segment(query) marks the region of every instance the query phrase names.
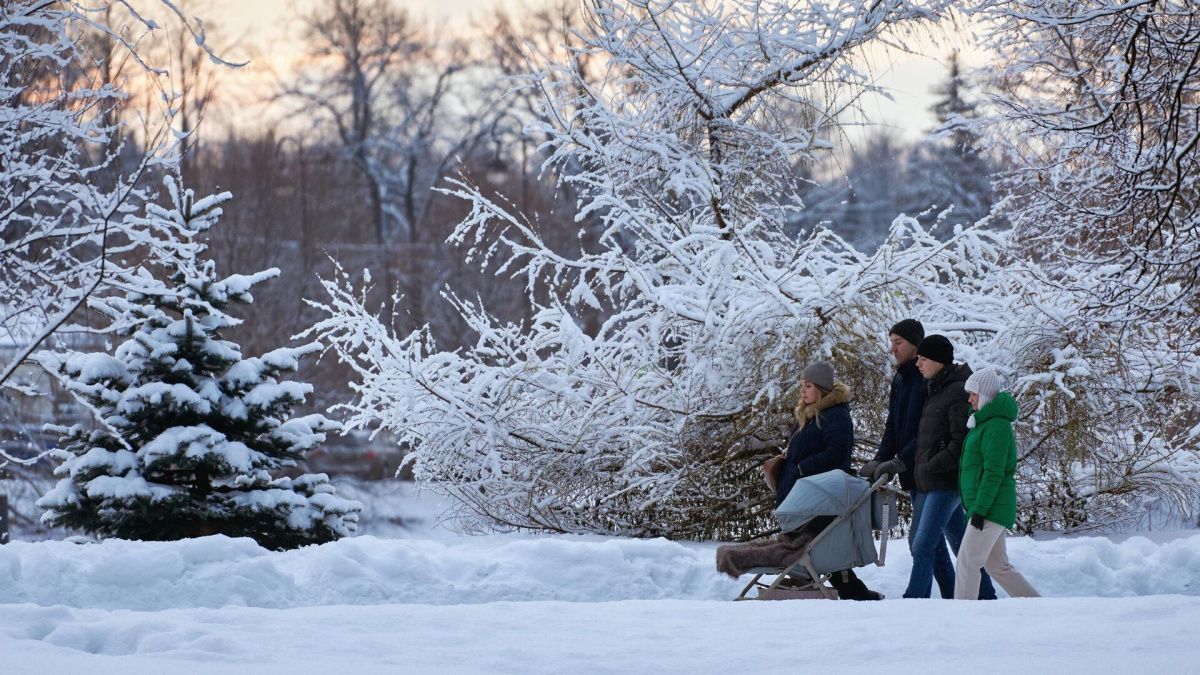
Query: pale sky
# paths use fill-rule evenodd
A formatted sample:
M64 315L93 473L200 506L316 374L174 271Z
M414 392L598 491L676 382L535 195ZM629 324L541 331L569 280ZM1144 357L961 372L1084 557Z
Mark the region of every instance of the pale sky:
M196 0L176 3L190 8L212 27L210 43L221 49L222 57L232 61L251 60L249 65L237 71L222 72L220 103L208 118L217 126L249 124L260 124L272 118L263 101L273 90L272 71L282 73L303 54L301 19L321 4L321 0ZM473 20L499 8L515 9L524 6L536 6L544 0L395 0L398 5L453 30L458 26L467 31Z
M223 74L220 103L209 119L213 126L271 123L273 116L262 101L274 90L270 71L285 72L301 53L300 18L320 4L320 0L205 0L197 8L207 22L213 24L214 44L235 42L236 46L222 51L235 61L251 57L251 65L237 72ZM881 84L893 90L894 102L875 96L863 103L869 122L892 126L909 140L914 140L932 126L934 120L928 109L933 100L929 90L946 76L945 59L952 49L965 47L963 60L968 67L979 62L978 52L969 48L957 36L940 39L941 43L922 46L923 56L881 53L873 59L872 67ZM514 9L524 6L536 6L545 0L398 0L400 5L446 26L448 30L469 30L473 20L499 7ZM860 136L861 132L851 130L850 137Z

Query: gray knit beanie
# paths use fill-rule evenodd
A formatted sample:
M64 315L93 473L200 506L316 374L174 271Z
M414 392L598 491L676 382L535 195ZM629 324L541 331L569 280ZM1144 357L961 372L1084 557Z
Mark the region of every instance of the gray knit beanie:
M834 385L834 371L832 365L826 361L817 361L807 366L802 372L802 379L815 385L826 392L832 390Z

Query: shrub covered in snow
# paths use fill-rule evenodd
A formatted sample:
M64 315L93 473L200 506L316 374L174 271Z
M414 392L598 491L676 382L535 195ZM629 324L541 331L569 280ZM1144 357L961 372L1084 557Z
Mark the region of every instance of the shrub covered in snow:
M337 497L325 474L273 478L270 471L293 465L339 425L318 414L294 418L292 410L311 390L311 385L280 379L297 368L300 358L321 348L316 344L277 349L257 358L244 358L238 345L222 338L221 332L242 322L224 311L231 305L252 303L251 287L278 274L278 270L219 278L212 262L199 259L205 248L193 239L216 222L228 193L196 201L167 179L174 208L149 207L146 229L173 233L166 246L171 253L155 261L167 270L170 279L162 281L143 268L121 280L128 294L95 303L128 338L113 353L39 352L37 361L96 415L96 428L61 427L59 484L39 501L47 524L78 528L105 536L151 540L169 540L217 533L252 537L266 547L285 548L333 540L355 532L360 504Z
M553 249L529 220L464 181L452 187L472 208L453 236L475 260L500 259L504 269L526 277L535 319L527 325L502 324L476 302L448 296L479 340L470 350L442 352L425 331L393 337L343 278L328 280L327 318L314 327L358 372L357 399L347 407L352 426L384 425L413 451L417 475L459 500L469 526L725 539L763 532L773 525L759 464L785 442L804 364L830 358L852 389L859 440L878 440L890 369L885 349L887 326L910 315L956 342L959 361L998 367L1021 403L1022 528L1106 527L1146 512L1147 499L1186 505L1200 492L1200 422L1194 402L1200 387L1200 355L1182 348L1180 333L1093 312L1093 293L1110 271L1066 264L1050 273L1039 259L1020 256L1011 235L985 220L943 238L910 217L896 217L887 240L871 255L856 250L828 230L789 232L787 215L802 207L794 166L831 145L821 135L834 103L813 92L861 92L870 78L854 69L853 54L871 40L917 27L946 3L904 2L781 5L594 2L582 51L610 60L610 80L596 87L566 64L550 64L560 76L536 81L545 95L542 121L531 126L546 137L547 162L580 197L579 212L599 218L605 228L595 247L573 254ZM597 331L585 330L581 314L598 310L607 318Z

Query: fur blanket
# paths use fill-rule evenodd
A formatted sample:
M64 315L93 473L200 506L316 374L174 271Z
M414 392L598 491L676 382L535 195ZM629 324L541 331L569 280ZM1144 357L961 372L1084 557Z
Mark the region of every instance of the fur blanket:
M755 567L788 568L799 559L805 547L814 536L806 531L792 533L785 533L770 539L740 544L720 545L717 550L716 559L717 570L734 578L738 577Z

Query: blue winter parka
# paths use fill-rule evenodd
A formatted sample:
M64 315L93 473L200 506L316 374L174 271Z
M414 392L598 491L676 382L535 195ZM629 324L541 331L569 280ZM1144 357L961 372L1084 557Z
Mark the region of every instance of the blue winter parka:
M927 382L917 368L915 358L898 367L891 383L887 415L883 436L873 460L880 462L899 457L908 469L899 475L902 488L911 491L916 486L913 475L917 443L917 432L927 395Z

